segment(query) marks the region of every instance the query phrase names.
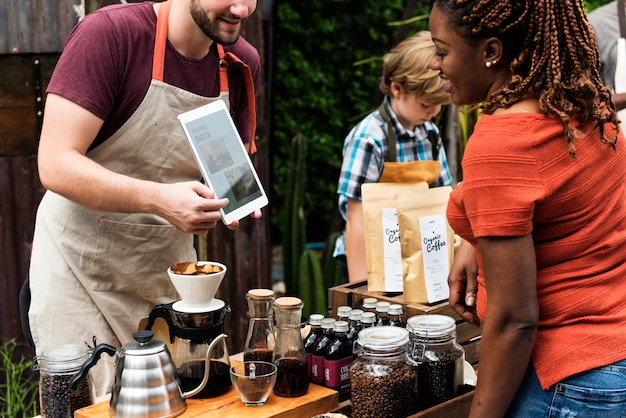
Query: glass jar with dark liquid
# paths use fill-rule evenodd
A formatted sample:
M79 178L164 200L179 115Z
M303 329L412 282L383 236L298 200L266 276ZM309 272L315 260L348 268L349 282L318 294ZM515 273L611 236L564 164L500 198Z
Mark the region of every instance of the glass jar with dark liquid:
M273 391L275 395L285 397L298 397L307 393L309 387L308 368L303 340L300 330L300 326L303 304L299 298L291 297L282 297L276 299L273 304L274 313L277 331L274 353L274 363L278 368L276 380Z
M249 325L243 353L243 357L244 361L258 361L273 362L275 339L273 324L273 318L272 303L275 299L275 294L272 290L266 289L250 289L246 295L248 306Z

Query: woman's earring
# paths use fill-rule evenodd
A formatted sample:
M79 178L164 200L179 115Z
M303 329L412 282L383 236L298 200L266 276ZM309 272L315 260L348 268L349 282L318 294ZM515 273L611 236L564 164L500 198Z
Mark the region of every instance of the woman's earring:
M486 67L489 68L493 65L495 65L497 62L497 60L492 60L494 61L487 61L485 64Z

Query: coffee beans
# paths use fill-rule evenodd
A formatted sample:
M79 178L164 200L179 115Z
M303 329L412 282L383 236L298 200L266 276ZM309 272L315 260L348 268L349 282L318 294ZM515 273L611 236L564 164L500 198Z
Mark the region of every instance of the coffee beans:
M439 358L435 361L425 361L418 364L418 384L420 410L425 409L454 398L459 388L459 374L462 373L462 358L449 353L439 353Z
M87 377L81 381L77 390L72 391L70 387L70 382L73 376L70 374L50 374L42 373L39 386L40 396L40 404L41 414L43 418L58 418L73 417L75 410L91 405L90 383Z
M351 365L351 416L355 418L378 418L382 417L391 418L402 418L417 412L417 374L415 368L403 361L367 361L361 360Z

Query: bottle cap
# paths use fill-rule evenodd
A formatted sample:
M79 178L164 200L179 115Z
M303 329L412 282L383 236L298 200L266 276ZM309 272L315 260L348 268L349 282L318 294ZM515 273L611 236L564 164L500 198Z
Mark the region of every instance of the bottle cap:
M315 314L311 314L309 318L309 324L318 326L322 324L322 319L323 321L324 317L322 314L318 314L314 313Z
M324 318L323 320L322 318L321 324L322 328L327 329L332 329L336 320L333 318Z
M350 312L353 309L349 306L339 306L337 309L337 316L340 317L348 317Z
M335 321L333 328L334 331L337 332L347 332L349 329L349 325L347 321Z
M364 312L363 310L359 309L353 309L350 311L349 318L349 319L355 321L360 320L362 315Z
M363 300L363 307L366 308L375 308L376 306L377 300L378 299L369 297L364 299Z
M372 312L364 312L361 316L361 322L364 323L375 323L376 321L376 315Z
M391 315L401 315L403 312L402 305L398 304L393 304L389 305L388 313Z
M389 302L381 301L376 303L376 311L384 313L388 311L390 304Z

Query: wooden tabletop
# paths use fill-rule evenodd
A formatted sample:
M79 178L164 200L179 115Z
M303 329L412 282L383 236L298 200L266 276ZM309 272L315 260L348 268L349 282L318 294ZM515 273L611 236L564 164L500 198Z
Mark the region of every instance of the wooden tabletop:
M185 412L177 417L184 418L202 418L215 417L218 413L220 418L239 418L243 417L250 418L298 418L309 417L335 410L338 406L338 395L336 391L310 383L308 393L302 396L291 398L279 397L272 393L265 404L261 406L245 406L241 401L233 388L223 395L209 399L186 399L187 407ZM109 401L104 401L76 411L74 418L104 418L108 416Z

